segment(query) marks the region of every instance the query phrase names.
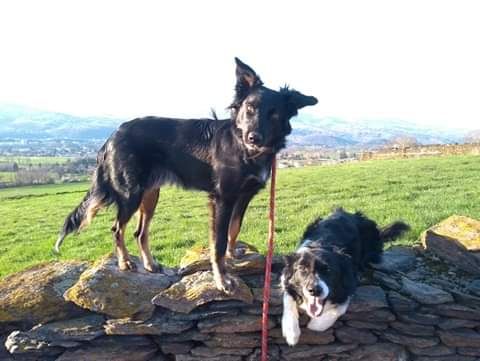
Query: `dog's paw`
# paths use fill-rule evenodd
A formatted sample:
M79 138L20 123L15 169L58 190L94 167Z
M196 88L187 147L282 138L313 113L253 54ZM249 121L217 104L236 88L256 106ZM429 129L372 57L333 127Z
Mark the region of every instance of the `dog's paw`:
M162 266L157 263L158 262L152 261L154 262L149 262L144 264L144 267L147 272L154 273L160 273L162 270Z
M288 317L284 317L283 319L282 317L282 334L286 341L289 346L294 346L298 343L301 333L301 332L298 321Z
M235 281L232 277L227 274L215 278L216 288L222 292L223 292L228 295L229 295L233 294L236 286L236 282Z
M119 269L122 271L136 271L137 269L137 267L135 263L129 259L125 259L127 260L122 260L118 262Z

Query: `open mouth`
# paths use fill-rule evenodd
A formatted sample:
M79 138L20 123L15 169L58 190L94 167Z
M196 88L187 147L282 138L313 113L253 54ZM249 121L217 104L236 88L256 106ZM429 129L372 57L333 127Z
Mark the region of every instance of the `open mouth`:
M326 300L326 298L317 297L313 296L309 296L307 300L307 305L306 310L310 317L315 318L320 316L323 312Z

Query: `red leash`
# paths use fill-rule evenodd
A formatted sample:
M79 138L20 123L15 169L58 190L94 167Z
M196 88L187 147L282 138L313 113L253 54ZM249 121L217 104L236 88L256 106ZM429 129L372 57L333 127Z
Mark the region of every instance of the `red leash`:
M271 180L270 199L269 222L268 246L265 269L265 275L263 299L262 320L262 330L261 353L261 361L268 361L268 320L271 280L271 271L273 254L275 231L275 194L276 172L276 156L274 156L271 169Z

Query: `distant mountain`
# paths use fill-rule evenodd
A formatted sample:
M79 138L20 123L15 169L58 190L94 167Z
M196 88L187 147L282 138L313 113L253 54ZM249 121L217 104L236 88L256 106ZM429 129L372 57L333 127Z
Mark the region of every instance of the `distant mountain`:
M101 117L81 117L62 113L39 110L23 106L8 104L0 104L0 138L29 139L70 139L81 140L104 139L110 135L123 120Z
M363 148L372 148L384 145L392 138L402 136L415 137L420 144L447 144L463 142L464 138L468 131L460 129L448 129L424 127L411 122L396 120L366 120L351 122L337 118L317 118L310 116L300 116L292 120L292 125L293 131L289 138L289 144L295 146L318 146L322 145L334 148L354 147Z
M292 120L293 131L289 138L288 145L293 146L322 146L332 148L372 148L381 146L394 137L403 136L415 137L420 144L441 144L462 142L468 132L463 130L433 128L423 127L410 122L395 120L366 120L351 122L336 118L317 118L306 115L301 115ZM0 140L5 138L24 139L63 139L84 140L105 139L126 119L117 119L101 117L80 117L63 113L43 111L22 106L0 103Z

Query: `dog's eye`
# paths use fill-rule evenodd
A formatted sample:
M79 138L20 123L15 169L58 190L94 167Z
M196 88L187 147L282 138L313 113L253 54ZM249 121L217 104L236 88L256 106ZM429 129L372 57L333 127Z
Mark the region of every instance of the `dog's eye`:
M246 109L248 115L253 115L255 113L255 109L254 109L253 105L249 104L247 104Z

